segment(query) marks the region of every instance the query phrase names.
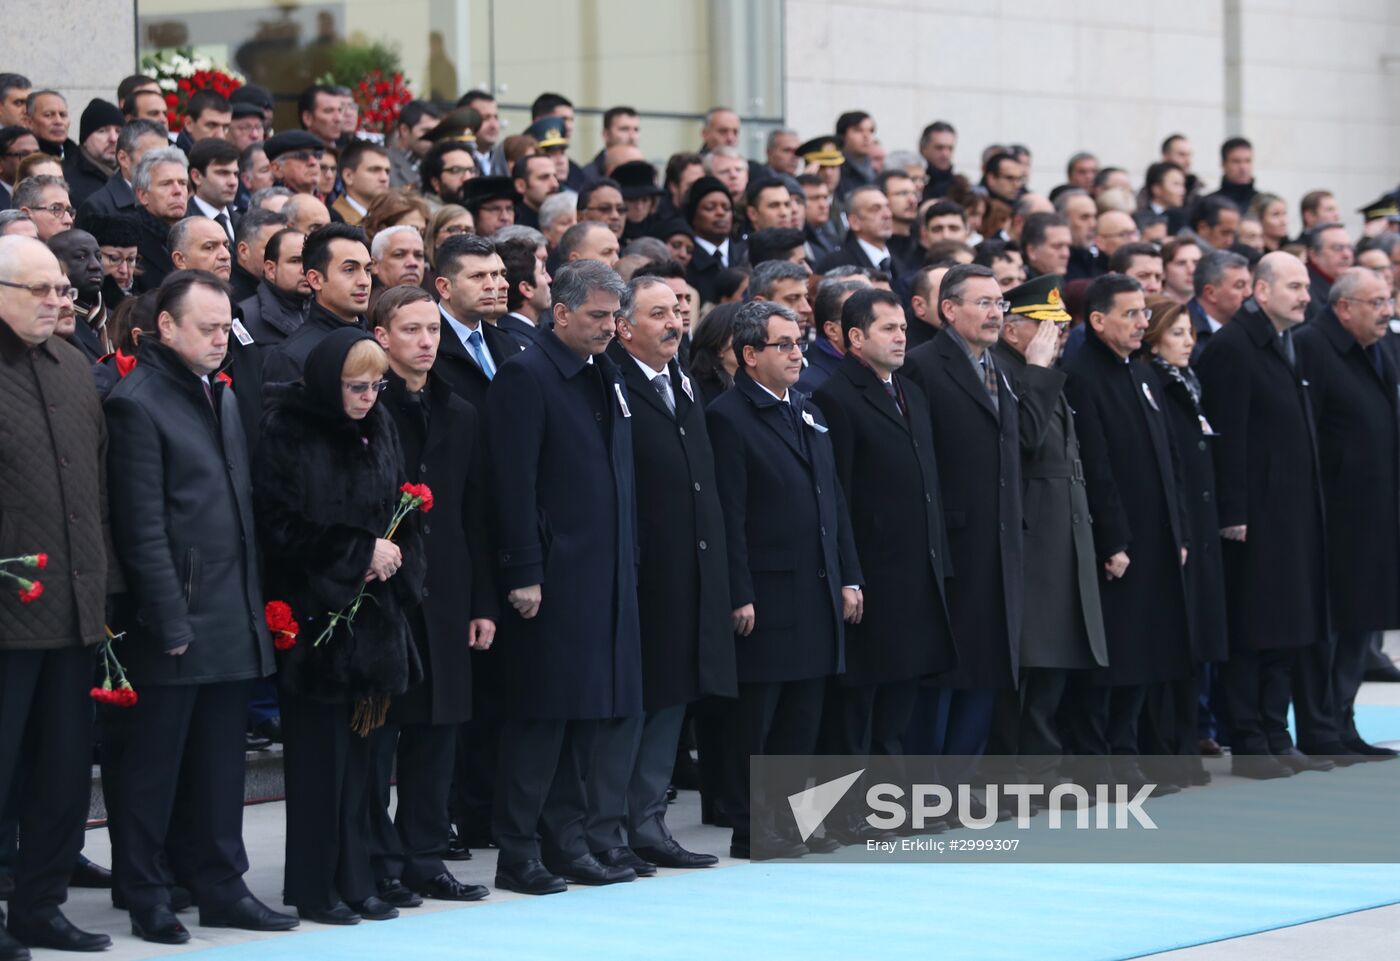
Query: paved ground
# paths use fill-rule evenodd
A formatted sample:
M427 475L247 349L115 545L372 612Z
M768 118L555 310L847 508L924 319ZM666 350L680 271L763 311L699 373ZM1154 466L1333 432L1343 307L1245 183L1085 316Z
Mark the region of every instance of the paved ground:
M1396 932L1400 930L1400 904L1217 943L1155 955L1163 961L1313 961L1320 958L1360 961L1392 961L1396 956ZM84 928L112 933L116 941L115 949L100 956L111 961L163 957L178 953L284 935L265 935L198 927L194 911L182 915L195 937L184 949L150 945L130 935L126 915L112 909L107 891L75 890L66 909L72 920ZM252 867L247 877L254 894L276 908L281 906L280 890L284 840L283 807L278 802L247 807L244 830ZM689 849L720 854L727 852L728 831L700 825L698 795L684 791L667 819L679 840ZM495 851L478 852L472 861L451 863L452 870L464 881L491 885L494 875ZM489 911L493 905L523 897L495 890L487 901L465 907L428 902L414 913L448 910ZM1400 706L1400 685L1367 685L1361 697L1364 703ZM110 864L107 831L98 829L88 832L85 853L99 863ZM72 957L55 952L35 951L36 961L63 961ZM666 876L682 873L662 871L660 878L639 883L664 884ZM716 871L741 863L724 858ZM316 930L318 926L304 922L300 931ZM1202 914L1212 911L1211 904L1201 904Z

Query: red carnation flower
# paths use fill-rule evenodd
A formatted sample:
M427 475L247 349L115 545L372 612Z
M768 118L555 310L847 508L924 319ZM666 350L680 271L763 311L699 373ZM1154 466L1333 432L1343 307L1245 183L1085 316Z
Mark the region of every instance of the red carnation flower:
M29 586L21 589L18 593L19 598L22 603L27 604L31 603L38 599L42 596L44 590L42 582L37 581L28 582ZM27 583L21 579L20 584Z
M106 691L99 687L92 687L89 693L91 699L99 703L104 703L105 701Z
M38 569L46 569L49 561L49 554L42 552L35 555L34 556L33 566Z

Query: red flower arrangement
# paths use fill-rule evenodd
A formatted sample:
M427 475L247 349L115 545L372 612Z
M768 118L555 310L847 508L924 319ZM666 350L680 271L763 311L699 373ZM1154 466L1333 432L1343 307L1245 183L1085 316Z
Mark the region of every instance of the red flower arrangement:
M44 587L41 581L30 579L13 573L4 567L9 564L17 564L31 569L42 570L47 568L49 559L47 553L39 553L11 558L0 559L0 575L12 581L18 589L18 597L21 603L29 604L39 599L44 593Z
M265 604L265 620L272 635L273 645L277 651L287 651L295 646L297 636L300 630L299 624L294 620L292 609L285 601L275 600Z
M120 708L133 707L138 701L137 692L127 679L124 669L114 653L113 643L126 635L113 633L110 628L103 627L106 635L100 649L103 658L104 678L102 685L91 689L88 695L97 703Z
M384 540L391 540L404 519L415 510L425 513L431 510L433 503L432 490L425 484L404 483L400 489L400 499L385 535ZM328 640L339 623L345 622L349 628L366 596L366 586L362 586L354 601L339 611L329 613L327 625L313 642L313 647L318 646Z
M414 98L401 71L395 71L386 76L382 70L377 68L370 71L354 88L354 98L359 108L360 129L385 134L393 130L402 108Z
M166 102L168 128L173 132L181 130L189 99L199 90L213 90L225 97L244 84L242 76L190 47L182 47L171 50L163 50L144 56L141 62L142 72L156 78Z

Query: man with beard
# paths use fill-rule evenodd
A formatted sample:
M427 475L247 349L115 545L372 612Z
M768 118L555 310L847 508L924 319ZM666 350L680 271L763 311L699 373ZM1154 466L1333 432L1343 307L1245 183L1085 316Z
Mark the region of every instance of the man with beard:
M455 140L446 140L434 144L423 157L418 169L419 184L422 194L432 207L447 204L462 204L464 195L463 190L466 184L477 175L476 165L467 142Z
M114 158L116 170L103 186L88 196L79 206L78 223L85 225L92 218L98 216L114 216L131 212L138 206L131 184L136 167L147 151L168 147L169 143L164 128L150 121L137 120L126 124L119 130Z
M441 115L437 107L425 100L413 100L404 106L398 116L389 151L391 170L391 187L413 186L419 183L419 167L423 158L433 145L424 135L438 123Z
M57 234L49 240L49 248L58 260L78 294L74 302L76 324L74 332L67 338L93 362L113 351L114 345L107 329L110 312L104 303L102 292L104 276L98 241L89 232L74 229Z
M281 343L305 322L311 291L303 269L302 254L306 236L295 229L283 228L273 234L266 244L260 271L262 278L253 295L238 303L245 329L260 348L269 349Z
M70 197L74 206L80 207L89 196L102 188L117 171L116 152L119 132L124 120L120 111L115 105L96 97L88 104L80 118L79 149L66 157L64 163L64 176L69 185Z

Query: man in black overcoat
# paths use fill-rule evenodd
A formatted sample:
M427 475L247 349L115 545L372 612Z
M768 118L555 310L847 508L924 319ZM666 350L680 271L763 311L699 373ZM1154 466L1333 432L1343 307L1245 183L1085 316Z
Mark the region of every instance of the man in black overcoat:
M498 370L486 400L488 450L499 529L498 582L511 604L502 627L506 701L493 822L499 853L496 886L534 895L564 891L566 882L603 884L636 879L635 870L601 862L588 847L587 821L623 815L635 719L643 713L637 597L637 542L630 404L619 369L603 352L612 338L625 286L611 269L596 261L578 261L561 267L552 285L554 329Z
M1329 290L1330 306L1297 332L1296 345L1301 369L1310 384L1327 521L1327 568L1335 646L1332 682L1340 745L1346 752L1373 757L1394 757L1395 750L1366 743L1357 732L1352 707L1365 671L1367 655L1378 633L1400 626L1400 454L1399 373L1379 345L1395 312L1389 283L1367 268L1350 268L1339 275Z
M897 756L904 752L900 740L912 717L920 679L952 669L957 660L944 589L947 541L927 399L920 388L895 373L903 365L907 324L898 296L888 291L866 288L851 295L842 307L841 320L847 351L836 370L813 397L828 419L841 488L846 494L856 548L861 556L867 605L859 623L849 624L846 671L829 682L824 717L826 750L832 754ZM859 821L849 818L828 824L827 835L846 843L858 843L870 834Z
M1331 767L1333 762L1300 754L1289 735L1287 718L1292 670L1300 660L1330 664L1328 638L1324 517L1310 389L1298 368L1292 330L1304 321L1310 297L1306 267L1290 253L1272 252L1257 264L1252 294L1235 318L1212 337L1197 365L1205 414L1219 435L1215 460L1231 649L1223 674L1230 721L1233 772L1253 778L1287 777L1300 770ZM1331 717L1330 669L1299 672L1313 682L1313 697L1296 701L1299 743L1328 747L1337 736Z
M1018 403L1014 392L991 353L1003 326L1003 294L990 268L959 264L945 275L938 295L941 312L949 321L936 336L910 353L904 371L926 394L938 462L951 575L947 591L953 635L959 641L957 669L939 679L939 687L923 692L904 745L909 753L975 756L984 752L991 729L997 692L1015 688L1019 671L1023 600L1023 552Z
M664 277L635 277L624 301L617 339L607 352L620 367L631 405L640 553L638 596L641 627L644 717L636 720L637 747L629 788L625 835L595 839L594 850L620 847L641 861L640 873L656 865L674 868L704 867L718 862L713 855L688 852L675 841L665 823L667 795L687 706L703 697L734 697L737 692L724 527L702 397L675 359L683 328L677 297Z
M236 399L218 375L226 362L233 316L226 285L211 273L189 270L170 274L156 298L159 339L142 342L138 366L115 386L105 404L111 443L108 456L114 539L129 589L119 605L119 626L129 632L116 651L140 697L134 707L104 710L103 762L115 769L105 781L118 795L110 798L115 883L130 912L134 934L157 943L182 944L191 938L170 907L172 872L198 897L201 925L283 931L298 925L296 918L274 912L252 896L242 878L249 865L242 838L245 711L253 681L273 673L273 650L264 616L251 498L249 455ZM182 819L178 843L167 844L178 791L199 813Z
M836 842L812 836L805 845L769 823L750 825L748 762L756 754L810 755L817 746L826 678L844 671L844 622L860 620L862 578L826 423L819 409L792 388L800 375L802 342L796 315L774 302L753 301L743 307L735 319L734 345L741 364L734 386L706 409L726 529L739 685L738 700L731 719L730 746L737 753L738 769L730 787L730 811L734 828L731 855L749 857L751 837L775 857L833 850Z
M1075 414L1099 565L1103 575L1100 591L1109 667L1079 692L1069 720L1076 752L1090 757L1123 756L1113 776L1132 784L1150 781L1131 756L1140 754L1139 722L1150 685L1184 679L1192 674L1192 656L1183 572L1188 542L1177 458L1154 376L1131 355L1139 349L1150 318L1140 283L1127 275L1109 273L1096 278L1089 288L1085 345L1067 365L1066 395ZM1176 754L1182 738L1196 743L1195 689L1191 686L1189 704L1174 705L1168 750L1152 752ZM1161 777L1155 793L1164 794L1180 789Z
M472 712L471 652L491 647L498 615L487 530L484 449L476 410L431 373L443 324L435 303L421 287L403 285L383 290L370 316L376 338L387 353L390 366L383 402L397 426L406 478L431 488L434 504L419 526L428 569L420 607L410 615L412 637L424 669L424 681L392 701L386 723L370 735L373 771L372 850L379 896L397 907L416 906L420 896L453 901L473 901L488 895L485 886L459 882L444 865L450 825L448 806L458 729ZM397 771L398 801L395 818L388 817L390 782Z
M433 373L479 411L484 411L487 391L500 366L525 348L512 335L495 324L507 311L508 287L504 264L491 239L473 235L451 237L438 249L435 284L442 325L442 334ZM475 652L472 659L473 718L461 727L452 803L453 817L458 832L453 842L454 858L470 857L468 848L489 846L495 772L498 765L499 723L504 706L500 648Z

